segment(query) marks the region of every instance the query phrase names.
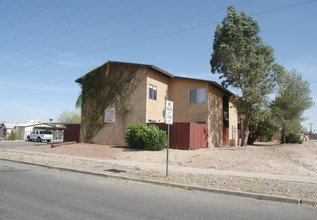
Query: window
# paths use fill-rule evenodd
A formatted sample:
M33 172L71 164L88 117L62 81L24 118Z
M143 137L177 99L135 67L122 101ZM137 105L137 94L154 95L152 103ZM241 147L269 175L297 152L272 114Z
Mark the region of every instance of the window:
M40 131L40 134L52 134L52 131Z
M190 89L189 92L189 102L191 103L195 103L206 102L206 89L204 88L199 88L197 89Z
M157 87L153 85L150 84L149 87L149 98L155 100L157 100Z

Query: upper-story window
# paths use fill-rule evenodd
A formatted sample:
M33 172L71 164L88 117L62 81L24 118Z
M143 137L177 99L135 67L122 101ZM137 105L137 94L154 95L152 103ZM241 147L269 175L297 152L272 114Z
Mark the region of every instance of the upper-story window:
M149 98L155 100L157 100L157 87L153 85L150 84L149 87Z
M192 103L197 103L206 102L206 88L200 88L196 89L190 89L189 92L189 102Z

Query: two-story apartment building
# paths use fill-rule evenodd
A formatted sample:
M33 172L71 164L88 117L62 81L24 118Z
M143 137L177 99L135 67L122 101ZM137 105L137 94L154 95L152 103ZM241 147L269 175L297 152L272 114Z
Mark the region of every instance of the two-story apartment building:
M233 139L233 133L236 129L238 125L238 119L237 112L232 102L232 97L234 94L215 82L197 79L178 77L152 65L119 62L109 61L75 81L82 85L83 104L82 111L81 141L86 141L87 134L91 135L89 141L93 143L123 145L125 144L124 135L126 125L137 122L149 123L158 122L165 122L165 106L166 100L170 100L174 102L174 107L173 118L174 122L192 122L208 124L208 147L228 145L229 139ZM124 98L115 98L113 102L106 106L104 110L111 108L114 112L113 121L103 123L100 129L89 133L92 128L92 120L104 120L105 114L99 110L98 100L104 93L119 93L115 96L119 96L123 94ZM106 82L111 82L120 88L103 88L99 89L100 94L95 94L95 98L90 94L88 99L89 90L95 89L97 85L90 87L96 81L106 87L114 86ZM100 111L100 117L94 119L90 117L92 112ZM94 79L90 75L99 76L93 81L86 81ZM131 81L123 81L128 78Z

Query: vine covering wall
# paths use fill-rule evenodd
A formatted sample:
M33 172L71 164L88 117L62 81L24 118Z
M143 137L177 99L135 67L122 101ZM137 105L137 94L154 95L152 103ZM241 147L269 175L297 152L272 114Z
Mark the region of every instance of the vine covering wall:
M81 83L82 91L82 139L86 142L90 142L93 137L105 126L104 117L104 112L107 107L114 106L120 106L117 112L121 117L125 117L125 115L129 113L129 108L123 104L126 101L136 88L137 83L136 74L138 70L138 67L120 67L109 60L108 62L94 69L82 77L77 82Z

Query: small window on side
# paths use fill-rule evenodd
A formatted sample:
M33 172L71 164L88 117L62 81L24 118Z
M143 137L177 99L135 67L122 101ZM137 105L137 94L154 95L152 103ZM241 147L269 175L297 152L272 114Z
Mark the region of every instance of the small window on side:
M149 87L149 98L153 100L157 100L157 87L153 85L150 84Z
M189 92L189 102L192 103L197 103L206 102L206 89L204 88L199 88L197 89L190 89Z

